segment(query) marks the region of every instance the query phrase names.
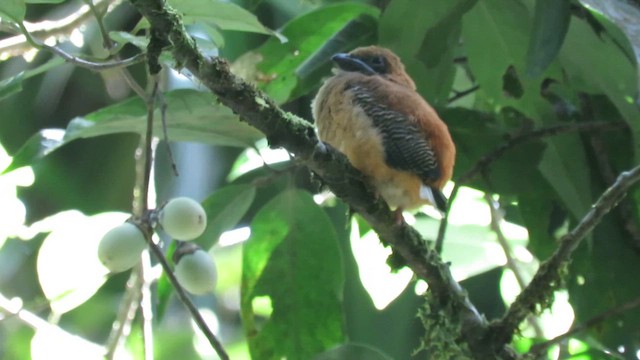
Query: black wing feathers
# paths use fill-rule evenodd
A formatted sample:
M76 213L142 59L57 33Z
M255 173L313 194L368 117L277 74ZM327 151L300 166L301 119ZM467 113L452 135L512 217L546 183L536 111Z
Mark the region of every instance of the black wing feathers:
M415 123L408 118L405 114L387 107L374 97L370 90L358 85L352 85L347 87L352 91L354 103L363 109L365 113L369 116L382 135L385 151L386 163L393 168L417 174L423 181L432 181L440 178L440 171L435 153Z

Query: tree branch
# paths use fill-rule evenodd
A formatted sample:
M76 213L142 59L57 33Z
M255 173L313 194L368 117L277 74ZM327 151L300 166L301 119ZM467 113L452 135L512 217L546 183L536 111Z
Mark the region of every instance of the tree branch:
M577 226L560 240L560 245L553 255L541 265L531 282L518 297L501 320L491 324L489 334L489 341L499 348L510 342L513 335L520 323L540 305L547 306L554 292L560 287L562 282L562 272L570 261L571 255L588 233L592 231L605 215L615 207L626 194L630 187L640 180L640 165L629 171L620 174L614 184L604 192Z
M536 359L550 347L568 338L572 337L578 333L586 330L604 321L640 306L640 298L637 298L620 306L610 309L591 318L579 325L573 327L567 332L545 342L533 345L526 357Z
M171 51L175 59L187 69L217 96L222 103L240 115L241 119L263 132L272 147L283 147L322 178L334 193L362 215L385 242L399 254L418 277L426 280L436 303L453 307L459 310L461 336L473 353L486 353L486 345L481 341L487 326L486 321L471 303L464 291L453 278L448 265L444 264L437 253L429 248L426 242L415 229L405 224L396 226L394 215L385 203L374 196L363 183L363 175L350 165L345 156L320 142L311 123L284 111L263 93L230 72L229 63L221 58L206 59L197 49L194 41L187 33L178 13L161 0L129 0L152 25L152 40L172 45ZM507 349L497 351L503 358L514 358ZM150 51L149 58L152 62L154 56Z

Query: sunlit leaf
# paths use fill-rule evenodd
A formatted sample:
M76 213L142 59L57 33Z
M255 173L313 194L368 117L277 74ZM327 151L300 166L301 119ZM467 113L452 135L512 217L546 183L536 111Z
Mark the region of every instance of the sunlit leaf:
M30 351L32 360L67 359L75 359L98 360L104 358L105 351L103 346L89 341L77 335L69 333L58 326L50 324L43 320L32 339Z
M24 18L26 11L26 5L24 0L4 0L0 2L0 18L4 18L12 21L21 22Z
M314 357L313 360L391 360L391 358L375 348L366 345L351 343L345 344L324 352Z
M317 83L318 78L314 77L303 83L295 74L298 68L303 65L305 61L317 51L333 36L350 21L363 14L376 18L380 11L372 6L355 3L340 3L325 6L293 19L283 27L282 32L288 39L287 43L282 44L275 39L270 39L262 46L256 50L248 53L239 58L234 67L239 69L263 89L277 102L282 103L302 95ZM311 79L316 79L315 84L311 84ZM354 42L349 45L354 45L358 42ZM327 64L330 58L326 58Z
M246 147L263 136L259 131L238 120L231 110L216 102L215 98L211 93L192 90L178 90L164 94L164 99L167 105L167 128L170 141L190 141L216 145ZM14 156L14 160L4 172L28 165L61 146L77 139L116 133L135 133L144 134L146 130L146 106L140 98L134 98L103 108L86 116L73 119L68 125L66 131L59 129L49 129L43 130L31 137ZM154 136L163 137L160 111L155 111ZM63 132L64 138L59 137Z
M208 249L215 244L222 233L232 229L243 217L251 205L255 197L256 191L254 186L246 184L240 184L238 185L230 185L220 189L215 192L202 202L202 204L207 214L207 227L203 235L194 240L204 249Z
M380 310L384 309L399 296L401 295L414 276L412 271L406 267L397 271L393 271L386 261L391 254L391 249L383 246L375 232L369 230L367 225L364 229L360 230L356 219L352 220L352 231L350 241L354 258L358 266L358 270L360 281L370 297L375 307Z
M342 297L343 277L340 254L335 233L327 214L315 204L309 194L301 191L288 191L280 195L266 205L255 217L251 226L252 236L244 245L241 308L245 330L248 336L250 350L253 358L270 358L309 359L313 355L344 342L341 302ZM270 318L263 324L256 323L256 310L253 305L254 298L269 298L273 309Z
M11 162L3 172L4 174L24 166L28 166L35 160L43 157L55 150L64 143L63 139L64 135L64 130L60 129L46 129L40 131L29 138L25 144L21 148L13 157Z
M122 213L104 213L92 216L86 216L76 211L67 211L46 219L34 226L43 226L48 223L52 230L41 246L38 254L37 263L38 278L44 294L50 302L51 308L56 314L62 314L71 310L85 302L100 288L106 279L108 271L100 262L97 255L98 245L101 239L106 232L125 221L130 215Z
M535 10L533 22L532 33L530 37L526 63L526 71L527 75L534 77L541 75L548 65L554 60L558 53L568 30L571 15L570 10L570 2L566 1L546 0L538 0L535 4Z
M200 22L209 22L224 30L230 30L250 32L274 35L278 37L280 41L286 40L281 37L275 32L262 25L255 15L234 3L216 0L171 0L170 4L183 14L183 19L186 24L194 24Z

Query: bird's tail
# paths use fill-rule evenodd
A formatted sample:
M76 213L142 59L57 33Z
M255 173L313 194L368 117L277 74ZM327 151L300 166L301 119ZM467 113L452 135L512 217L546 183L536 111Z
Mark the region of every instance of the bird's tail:
M444 194L438 189L431 186L423 186L421 190L421 197L428 200L435 207L444 214L447 209L447 200Z

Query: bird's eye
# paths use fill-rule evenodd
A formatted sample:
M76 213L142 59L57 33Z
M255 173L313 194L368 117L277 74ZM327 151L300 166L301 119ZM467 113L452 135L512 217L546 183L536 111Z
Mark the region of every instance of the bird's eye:
M385 58L382 56L374 56L369 59L369 63L372 69L376 72L380 74L384 74L388 72L387 65Z

